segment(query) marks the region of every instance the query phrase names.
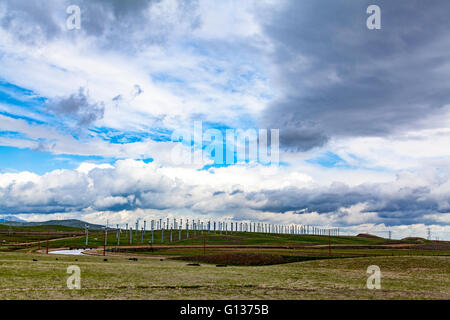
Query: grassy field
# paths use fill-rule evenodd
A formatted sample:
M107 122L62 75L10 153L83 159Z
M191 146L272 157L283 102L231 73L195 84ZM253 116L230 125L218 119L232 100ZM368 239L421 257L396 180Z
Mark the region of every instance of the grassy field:
M55 226L25 227L0 227L0 299L450 299L450 244L442 242L437 244L424 240L391 240L380 238L354 237L331 237L331 254L328 247L329 238L324 236L245 233L221 234L217 233L191 234L188 239L185 230L181 235L182 240L178 241L179 233L174 231L170 242L170 232L166 231L162 242L160 231L154 233L154 244L150 247L151 232L146 232L142 243L140 233L133 233L133 243L129 246L129 238L123 232L118 247L115 231L108 235L106 256L90 256L45 255L45 234L50 233L49 249L85 246L83 229ZM67 275L66 270L69 265L78 265L81 269L82 290L69 290L66 286ZM382 275L382 290L370 290L366 288L368 265L379 265ZM103 254L104 232L90 232L88 248L98 248L90 253ZM41 237L41 253L37 252L39 245L35 242ZM188 264L201 264L194 267Z
M188 266L186 262L150 257L139 257L137 261L131 261L124 257L107 257L107 261L98 256L61 256L21 253L0 253L0 299L450 299L450 257L428 256L419 257L411 256L373 257L308 261L268 266L248 267L231 266L219 268L214 265ZM366 289L367 267L374 264L378 265L382 273L382 290L370 290ZM81 290L70 290L66 288L66 267L76 264L81 268Z
M46 247L47 232L50 240L48 243L48 248L74 247L101 247L104 243L104 232L99 231L89 232L88 245L86 246L86 240L83 229L59 226L19 227L0 226L0 252L17 251L29 251L37 248L39 239L41 248ZM204 241L207 245L269 245L273 246L278 245L285 246L311 244L328 244L328 237L322 236L277 234L245 233L240 232L231 234L207 233L194 232L190 231L188 239L185 229L181 233L181 242L179 231L172 232L172 241L170 241L170 232L168 231L155 231L153 235L153 243L156 245L203 245ZM333 244L378 244L387 241L383 239L371 239L351 237L332 237ZM131 245L148 245L152 240L151 232L147 230L142 237L141 232L133 232L131 239ZM118 243L115 231L109 231L106 242L108 246L117 246ZM125 246L130 245L130 240L129 233L121 232L120 245Z

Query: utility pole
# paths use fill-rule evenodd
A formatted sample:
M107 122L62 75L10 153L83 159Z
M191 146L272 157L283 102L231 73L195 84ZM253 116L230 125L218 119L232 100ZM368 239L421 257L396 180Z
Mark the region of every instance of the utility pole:
M187 219L186 222L186 235L187 233L186 238L189 239L189 219Z
M86 239L86 243L85 244L87 248L88 245L88 240L89 234L88 235L89 225L86 224L85 227Z
M152 245L154 241L154 231L152 227L151 234L152 239L151 237L152 240L151 241Z
M139 218L136 222L135 236L137 240L138 233L138 229L139 231L138 227L139 223Z
M144 224L143 231L142 241L140 242L143 242L143 239L145 235L146 227L146 220L144 220Z

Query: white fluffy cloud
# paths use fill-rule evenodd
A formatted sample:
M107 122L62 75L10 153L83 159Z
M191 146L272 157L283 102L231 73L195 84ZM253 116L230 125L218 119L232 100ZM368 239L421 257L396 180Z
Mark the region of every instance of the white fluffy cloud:
M245 166L234 166L199 171L194 168L173 168L132 160L121 160L112 165L99 165L84 163L76 170L58 170L42 175L24 172L14 174L10 173L0 175L0 196L2 213L15 213L35 220L37 214L45 213L47 219L50 214L68 217L88 218L96 222L124 223L139 218L178 216L241 220L256 220L271 223L293 223L315 225L340 226L346 230L358 230L355 226L361 225L365 231L370 226L376 231L390 226L392 230L401 230L401 226L414 225L436 225L442 237L449 233L447 217L450 213L450 179L436 172L426 172L422 175L404 174L389 183L367 183L351 187L341 183L319 186L306 174L294 175L283 167Z

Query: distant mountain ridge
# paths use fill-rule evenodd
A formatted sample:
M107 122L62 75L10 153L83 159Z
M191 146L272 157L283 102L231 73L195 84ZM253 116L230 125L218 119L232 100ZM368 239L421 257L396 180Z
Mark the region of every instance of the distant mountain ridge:
M14 216L4 216L0 217L0 223L11 222L9 221L16 222L25 222L27 221L18 218Z
M79 220L75 219L59 220L53 220L38 222L27 222L22 220L20 221L10 221L4 218L3 218L1 219L0 220L0 224L5 224L15 226L28 226L51 225L55 225L71 227L78 228L84 228L86 224L87 225L89 226L89 229L94 230L102 229L105 226L101 225L93 224L89 223Z

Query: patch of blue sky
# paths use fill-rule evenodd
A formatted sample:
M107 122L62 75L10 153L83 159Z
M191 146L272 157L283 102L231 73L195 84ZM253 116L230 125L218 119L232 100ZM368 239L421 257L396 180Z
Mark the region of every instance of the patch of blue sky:
M17 86L13 84L0 79L0 102L7 104L13 105L30 108L41 108L47 99L38 95L32 91L28 89Z
M93 137L98 137L105 141L107 141L113 144L125 144L130 143L139 142L143 141L146 137L148 137L147 133L127 133L110 128L103 128L97 129L89 129L90 132L95 133L90 135Z
M358 163L359 166L361 166L367 163L368 162L364 159L357 156L353 154L349 154L351 153L347 154L347 156L354 160L354 162Z
M45 103L47 99L36 94L32 91L28 89L20 87L8 82L6 82L0 79L0 106L1 104L0 115L1 115L15 119L20 119L25 121L30 124L39 124L37 125L47 124L48 116L43 110L45 107Z
M12 139L16 139L27 140L31 141L34 140L28 137L24 134L20 132L12 131L0 131L0 137L4 137Z
M202 121L203 132L204 131L210 129L215 129L219 130L224 133L226 129L231 129L231 126L224 123L209 121Z
M181 84L185 84L185 81L182 79L178 77L173 76L167 73L153 73L152 72L151 77L154 82L169 83Z
M213 43L210 41L204 41L198 40L194 41L190 40L180 44L181 48L195 54L209 59L204 59L200 66L204 70L211 73L221 74L227 70L231 70L235 74L237 78L241 78L247 81L253 80L256 75L260 76L264 72L260 72L264 69L259 66L254 58L253 54L249 53L245 50L236 51L235 47L218 43ZM234 69L233 66L237 66Z
M178 129L176 131L167 131L169 140L167 141L180 142L185 145L189 145L194 146L198 149L200 145L199 141L194 141L194 126L195 122L201 122L202 135L204 139L206 131L210 129L214 129L219 130L224 138L226 130L232 128L226 124L214 122L203 121L204 115L202 114L197 114L190 120L191 125L183 128ZM202 139L202 145L204 149L206 140ZM172 137L172 133L177 133L176 135ZM180 136L177 135L180 134ZM197 145L194 144L197 143Z
M214 142L204 141L203 144L203 157L210 160L213 160L213 163L204 166L197 171L208 170L214 168L227 167L236 164L237 160L237 154L234 145L224 144L215 146ZM221 155L219 152L216 157L216 147L219 151L222 146Z
M248 114L242 114L238 120L232 124L234 125L224 123L207 121L202 121L202 125L203 137L205 137L206 130L213 129L219 130L222 136L222 140L225 141L227 131L233 132L235 136L237 135L239 130L245 132L248 130L253 130L257 137L259 128L256 128L254 119ZM208 143L209 145L209 141L203 140L203 144Z
M147 164L152 162L155 160L152 158L145 158L143 159L139 159L142 161Z
M49 115L44 117L45 121L29 117L29 116L15 114L5 111L0 111L0 115L2 115L14 119L18 119L23 120L32 125L40 125L55 129L65 135L71 135L75 140L80 140L83 133L76 129L74 130L69 127L65 123L58 121L58 119L51 115ZM25 137L23 134L23 138Z
M209 45L202 45L202 41L197 41L190 40L179 43L180 47L180 48L193 53L204 56L209 56L211 53L210 47L207 46Z
M10 118L17 119L25 120L28 123L34 124L38 124L42 125L47 123L44 121L28 117L28 116L14 114L4 111L0 111L0 115L2 115Z
M368 170L376 172L385 173L395 173L395 170L390 169L385 167L376 166L372 166L364 160L352 154L346 155L354 160L356 160L351 163L343 159L333 152L327 151L318 157L306 160L307 163L318 165L325 168L334 168L350 170Z
M225 129L235 129L235 130L239 129L246 130L252 128L256 129L256 122L252 115L251 115L241 106L235 105L237 106L230 106L226 108L234 113L238 114L237 116L229 119L225 122L218 122L210 121L206 120L202 121L203 130L212 129L217 129L221 131L225 134ZM196 115L196 119L191 121L193 121L200 119Z
M245 63L254 63L254 57L251 51L244 50L236 50L236 46L229 43L216 41L195 39L196 40L190 39L179 44L180 49L190 52L196 55L203 56L211 59L209 60L217 62L214 64L217 66L218 72L220 72L229 68L222 68L219 63L234 62L239 62L239 65L243 65Z
M276 96L275 94L268 92L263 92L259 94L259 98L263 99L264 100L273 100Z
M259 78L258 71L253 71L248 70L246 73L236 74L231 77L224 82L216 82L210 83L213 87L222 91L225 92L235 93L247 90L248 88L255 79ZM204 66L203 68L209 72L216 72L214 67Z
M327 168L333 168L337 167L342 168L349 168L353 167L351 166L343 159L333 152L328 151L316 158L306 160L306 162L313 164L314 164Z
M257 159L250 160L248 152L249 148L248 141L246 147L246 154L238 157L236 144L228 141L222 145L221 155L219 152L216 158L216 148L220 151L220 146L215 147L214 142L208 142L203 142L203 157L214 161L214 163L203 166L200 170L207 170L211 168L215 168L226 167L233 165L252 164L256 164L266 166L276 165L281 166L289 166L288 162L283 162L273 163L268 160L261 158L262 155L258 152L265 152L259 149L259 146L257 146Z
M98 137L104 140L114 144L125 144L137 142L141 142L147 139L150 139L154 141L162 142L171 140L171 131L167 129L163 128L150 129L148 132L124 131L118 130L113 128L101 127L98 127L89 129L92 137Z
M149 136L152 140L160 142L164 142L171 141L171 135L172 131L167 129L161 128L160 128L152 132L151 131Z
M305 160L309 163L318 165L325 168L330 168L353 169L362 169L383 172L390 171L385 168L377 167L373 167L367 166L366 161L352 154L347 155L354 160L353 163L350 163L339 156L333 152L327 151L320 156L316 158Z
M8 92L9 95L13 95L18 96L18 95L22 96L26 96L30 97L31 96L35 96L35 93L31 90L18 86L5 80L1 78L0 79L0 91L7 92Z
M49 152L43 152L26 148L25 149L6 146L0 146L0 167L1 173L29 171L38 174L44 174L44 173L59 169L76 169L82 162L105 163L113 164L117 159L98 156L85 156L61 154L57 155Z

